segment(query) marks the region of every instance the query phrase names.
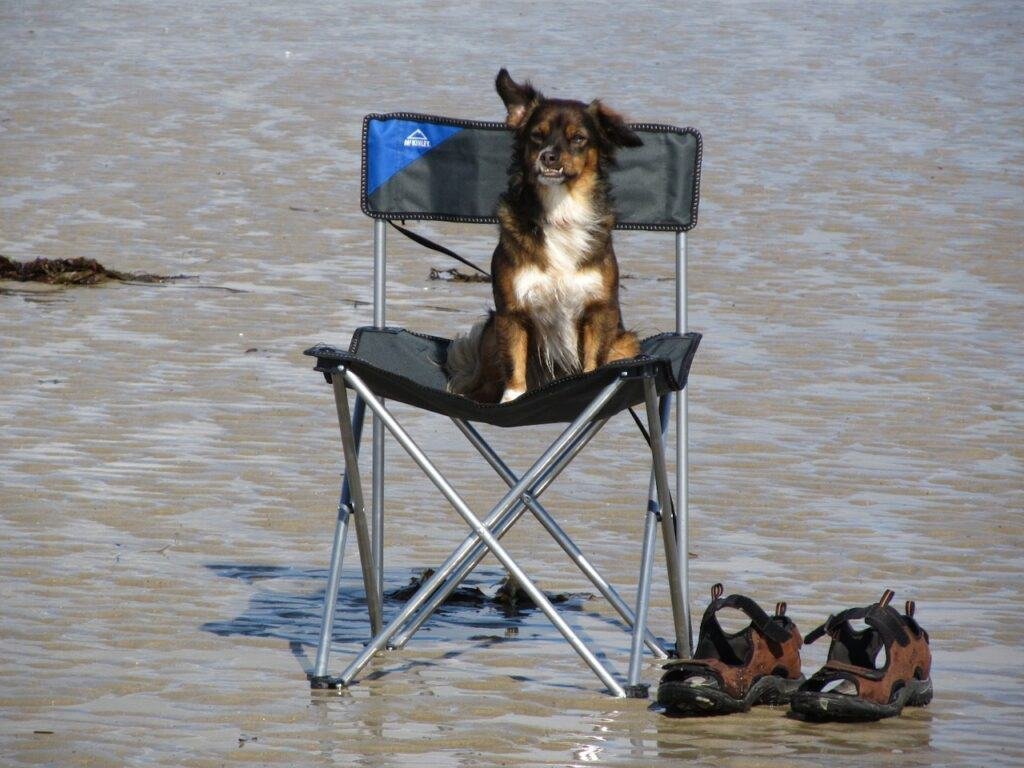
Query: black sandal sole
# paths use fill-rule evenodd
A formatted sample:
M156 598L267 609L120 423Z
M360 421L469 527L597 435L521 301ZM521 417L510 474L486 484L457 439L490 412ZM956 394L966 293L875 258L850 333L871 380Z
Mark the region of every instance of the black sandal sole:
M765 676L756 682L743 698L735 698L716 688L705 686L692 686L681 683L666 682L659 686L657 703L664 708L664 714L674 717L714 716L748 711L753 705L778 705L788 703L804 681L804 677L792 680L776 676Z
M805 691L798 692L792 697L791 710L806 719L816 721L874 721L899 715L905 706L926 706L932 700L933 694L932 681L928 680L911 680L896 693L888 704L879 704L851 695Z

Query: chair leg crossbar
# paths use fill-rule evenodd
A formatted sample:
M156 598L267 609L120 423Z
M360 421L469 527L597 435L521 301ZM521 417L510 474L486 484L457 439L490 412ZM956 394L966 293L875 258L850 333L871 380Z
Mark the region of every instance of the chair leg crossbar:
M615 697L647 697L648 687L640 682L641 658L644 644L656 658L666 658L671 652L646 627L653 567L655 536L659 520L662 528L677 650L690 648L674 519L663 445L671 408L671 396L657 397L653 376L644 375L644 389L652 457L652 470L636 603L633 609L601 575L538 500L540 496L608 421L597 416L625 383L624 377L609 383L524 474L517 477L471 424L458 418L452 420L510 489L482 520L475 516L461 497L357 374L340 366L331 375L342 440L345 465L316 661L310 681L313 688L347 687L377 652L401 648L490 551ZM359 444L367 406L473 530L385 626L383 619L380 559L374 556L376 544L370 532L358 464ZM500 539L528 509L632 630L628 680L624 687L563 619L551 603L502 546ZM349 520L354 522L370 621L372 638L338 677L326 674ZM354 407L349 408L348 391L355 390Z

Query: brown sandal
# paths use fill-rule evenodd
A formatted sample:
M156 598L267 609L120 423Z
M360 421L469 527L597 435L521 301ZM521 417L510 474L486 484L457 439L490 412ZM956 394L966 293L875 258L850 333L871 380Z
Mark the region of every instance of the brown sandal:
M908 600L904 616L888 605L895 593L887 589L876 604L860 608L850 608L830 617L827 621L807 635L805 642L811 644L827 633L833 638L825 665L804 684L792 699L792 712L813 720L875 720L899 715L904 706L925 706L932 700L933 690L930 676L931 656L928 633L914 620L915 603ZM863 631L854 630L849 621L855 619L863 619L867 626ZM876 659L884 649L884 664L876 667Z
M736 594L723 598L723 585L715 584L712 589L712 600L702 619L698 642L693 659L673 661L667 664L659 686L657 702L669 716L699 716L728 714L747 710L755 704L779 704L788 702L803 681L800 671L800 634L792 620L785 616L786 604L778 602L774 616L769 616L751 598ZM732 635L724 634L715 614L723 608L735 608L744 612L752 621L746 628Z

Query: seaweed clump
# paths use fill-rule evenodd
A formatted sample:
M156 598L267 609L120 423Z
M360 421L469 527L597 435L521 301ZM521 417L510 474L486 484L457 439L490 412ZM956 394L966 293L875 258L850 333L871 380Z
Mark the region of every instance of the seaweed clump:
M123 272L107 268L95 260L81 257L68 259L56 259L38 258L29 262L18 262L0 254L0 280L11 280L25 282L38 282L56 285L93 285L109 281L157 283L180 279L186 276L166 276L144 273Z
M466 273L454 268L444 269L430 268L429 279L433 281L438 281L462 283L488 283L492 282L490 276L482 273Z

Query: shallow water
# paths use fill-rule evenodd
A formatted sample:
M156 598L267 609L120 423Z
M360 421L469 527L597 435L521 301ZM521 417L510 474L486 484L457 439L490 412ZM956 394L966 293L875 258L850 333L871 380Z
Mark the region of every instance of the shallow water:
M0 5L0 252L15 258L86 256L119 270L195 275L176 284L58 290L8 283L0 286L0 746L7 765L671 765L685 760L717 765L1013 765L1022 763L1022 571L1024 307L1021 278L1024 15L1014 4L738 5L686 14L672 5L559 7L410 3L248 3L192 4L80 2ZM771 709L710 721L667 720L642 701L612 699L536 611L510 619L490 609L452 609L428 623L406 650L385 655L344 695L312 695L305 681L317 632L341 460L330 394L301 351L318 340L344 344L355 327L370 322L370 224L358 211L359 129L364 112L403 109L496 120L502 114L491 81L499 65L559 96L603 96L634 119L698 126L706 138L700 225L690 237L691 327L706 334L691 376L693 586L698 617L714 581L768 604L783 598L804 632L839 608L874 600L886 586L914 600L935 652L933 705L868 726L806 725ZM631 420L617 417L545 497L547 506L625 593L635 575L647 474ZM386 588L443 559L465 529L391 443ZM466 327L488 301L488 286L428 282L429 267L451 263L391 238L388 321L439 334ZM645 332L671 326L671 237L620 233L626 320ZM474 509L495 500L499 489L452 426L397 408L425 449L443 456ZM586 592L588 586L529 520L506 537L510 550L549 591ZM628 642L601 601L573 597L564 614L625 673ZM367 633L356 572L346 572L331 668L337 672ZM494 237L490 228L418 227L484 262ZM521 469L536 445L490 429L486 434ZM669 631L668 591L659 582L651 611L655 631ZM491 590L502 574L489 559L475 582ZM805 650L808 672L825 658L822 642Z

